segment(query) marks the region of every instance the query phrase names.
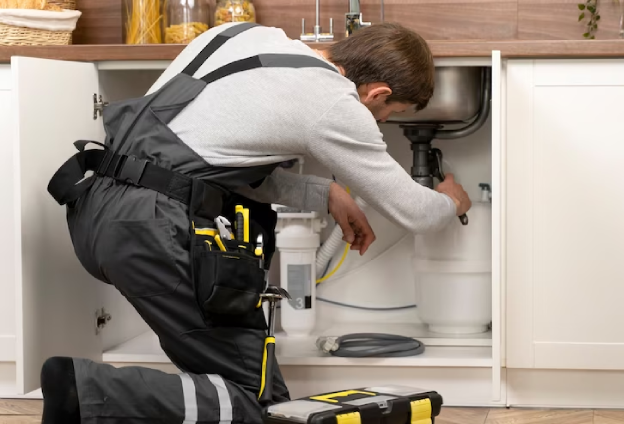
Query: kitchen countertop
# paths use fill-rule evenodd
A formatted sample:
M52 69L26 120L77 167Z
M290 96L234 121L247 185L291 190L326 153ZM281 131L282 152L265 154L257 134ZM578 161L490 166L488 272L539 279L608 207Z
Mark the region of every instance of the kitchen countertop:
M585 58L624 57L624 40L546 40L532 41L518 40L496 41L484 41L434 40L428 41L433 54L437 58L468 57L490 57L493 50L501 50L501 57L512 58ZM0 63L9 63L11 56L24 56L64 60L93 62L106 61L147 60L173 60L185 46L181 45L71 45L69 46L0 46ZM332 43L324 42L322 43L306 43L321 49L327 48Z

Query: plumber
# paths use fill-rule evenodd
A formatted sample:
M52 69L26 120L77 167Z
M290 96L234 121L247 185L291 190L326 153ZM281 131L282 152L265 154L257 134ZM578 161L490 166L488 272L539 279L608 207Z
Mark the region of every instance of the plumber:
M267 403L257 400L263 384L263 346L267 328L263 310L256 305L265 285L263 268L268 269L275 249L274 230L277 218L270 204L281 204L304 210L329 212L343 231L344 240L363 255L376 238L367 220L350 195L332 180L289 172L282 165L303 155L315 159L387 219L411 232L422 233L439 230L469 210L471 203L466 193L450 174L434 191L419 184L389 155L377 123L409 107L425 108L434 91L434 64L428 45L419 35L396 24L371 25L321 51L287 37L282 30L249 23L219 25L198 37L181 52L144 97L112 103L103 109L105 143L86 148L90 141L75 141L78 152L59 168L47 188L56 201L67 208L67 218L75 252L85 269L95 278L117 288L155 332L165 353L181 372L177 375L140 367L117 368L80 358L50 357L42 367L41 381L44 398L43 424L162 422L177 424L196 422L260 424L262 407L289 399L288 390L277 366L273 375L272 397ZM221 217L233 224L231 239L215 230L215 220ZM257 238L263 237L263 259L253 259Z

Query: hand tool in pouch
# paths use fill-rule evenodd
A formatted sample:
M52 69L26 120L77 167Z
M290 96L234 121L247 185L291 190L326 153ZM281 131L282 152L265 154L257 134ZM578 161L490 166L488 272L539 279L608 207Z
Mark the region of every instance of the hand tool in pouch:
M248 243L249 241L249 209L245 208L240 205L235 206L236 224L236 239L243 242Z
M263 238L262 234L259 234L257 238L255 252L254 250L254 254L260 258L260 268L264 268L264 263L263 242Z
M275 355L275 342L274 331L276 310L277 302L284 298L292 299L289 293L284 289L272 286L270 286L261 296L263 300L268 301L270 306L269 315L268 330L264 350L262 368L262 376L259 397L259 402L262 404L272 401L272 395Z
M215 235L214 238L220 250L226 252L224 251L228 251L227 250L221 239L222 238L218 235Z
M232 239L231 228L231 224L226 218L222 216L218 216L215 220L215 222L219 231L220 236L222 240L230 240Z

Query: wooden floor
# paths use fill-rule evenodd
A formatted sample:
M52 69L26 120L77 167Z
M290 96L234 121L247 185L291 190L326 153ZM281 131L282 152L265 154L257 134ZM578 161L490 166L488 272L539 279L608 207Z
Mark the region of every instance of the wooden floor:
M624 411L596 410L554 410L532 409L498 409L476 408L458 408L444 407L441 416L436 419L436 424L624 424ZM0 400L0 424L30 424L41 423L40 418L42 407L42 401L36 400Z

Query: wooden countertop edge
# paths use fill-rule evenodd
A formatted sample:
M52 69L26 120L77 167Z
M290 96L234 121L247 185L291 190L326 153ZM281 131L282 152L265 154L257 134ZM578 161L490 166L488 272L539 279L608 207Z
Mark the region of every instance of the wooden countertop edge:
M501 57L512 58L605 58L624 57L624 40L550 40L528 41L511 40L505 41L478 41L434 40L428 41L434 57L439 58L468 57L490 57L493 50L501 50ZM183 45L71 45L69 46L0 46L0 63L9 63L11 56L22 56L63 60L91 62L109 61L144 60L172 60L184 49ZM306 43L312 47L324 49L332 44L325 42L323 43Z

